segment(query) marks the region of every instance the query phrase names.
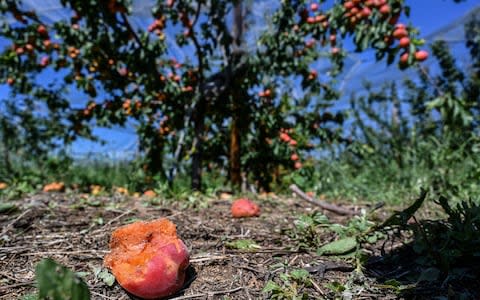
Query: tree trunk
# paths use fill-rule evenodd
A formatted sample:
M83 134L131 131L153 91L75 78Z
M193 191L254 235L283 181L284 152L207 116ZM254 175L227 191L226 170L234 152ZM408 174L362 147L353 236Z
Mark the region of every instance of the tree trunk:
M234 110L230 132L230 151L229 156L230 172L230 178L231 184L235 187L240 187L242 183L241 170L241 151L240 149L241 145L240 128L238 112Z
M205 107L206 105L204 97L200 98L195 111L193 120L194 122L194 128L193 151L192 159L191 182L191 186L192 190L201 190L202 182L203 143L205 121Z
M232 185L237 188L240 188L242 183L241 168L241 144L240 123L243 99L242 98L243 94L241 90L241 86L242 78L235 78L231 89L232 111L232 122L230 128L230 140L229 163L229 169L230 181ZM243 8L242 1L239 1L234 8L233 33L234 42L233 43L233 49L234 55L232 55L233 60L241 57L237 53L241 52L243 41L243 31L244 27Z
M147 135L153 137L153 140L150 142L142 142L145 146L147 161L146 170L149 176L146 178L151 178L155 175L159 175L163 177L165 175L163 167L163 152L164 142L163 137L159 136L158 131L152 127L147 130Z

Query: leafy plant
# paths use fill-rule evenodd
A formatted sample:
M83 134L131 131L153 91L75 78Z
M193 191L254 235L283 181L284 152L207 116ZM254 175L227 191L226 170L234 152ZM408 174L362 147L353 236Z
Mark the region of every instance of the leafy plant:
M300 248L309 248L316 247L321 244L320 228L325 227L330 225L328 218L323 214L315 210L311 215L303 215L299 216L297 220L294 221L294 227L291 231L287 232L291 237L297 241Z
M467 290L455 288L464 284L468 285L478 279L478 267L480 254L479 250L480 244L480 205L472 200L458 202L454 205L443 196L434 202L442 208L442 218L435 220L426 220L418 221L415 217L416 212L421 208L426 199L426 191L411 205L405 209L395 213L383 223L376 226L371 230L385 232L391 238L400 232L413 234L399 251L391 253L387 260L392 261L401 260L402 254L407 256L409 270L415 269L419 272L413 273L402 279L415 283L412 288L411 284L399 287L399 292L404 293L411 292L415 285L430 284L441 281L442 287L447 285L453 288L447 293L461 297L479 297L473 295ZM412 261L412 252L414 257Z
M447 219L443 221L425 221L414 227L415 233L415 241L413 245L413 249L421 259L419 263L437 267L443 272L450 272L456 267L467 266L479 262L480 252L480 205L471 200L467 201L463 201L452 207L446 197L440 197L437 203L447 215Z
M283 273L279 276L280 282L278 283L272 280L268 281L265 286L262 292L267 294L270 299L299 300L309 299L309 295L305 292L301 292L304 287L308 287L312 285L310 276L309 272L303 269L295 269L288 273Z
M83 280L70 270L51 259L44 259L36 265L36 278L38 286L38 300L90 300L90 293L87 286Z
M382 233L372 230L376 224L369 220L369 214L364 214L352 217L346 225L331 223L329 219L324 215L318 212L308 215L303 215L294 221L295 226L290 233L291 237L297 241L300 248L315 248L320 255L340 255L349 253L357 249L360 243L374 243L377 239L382 237ZM337 238L331 242L325 243L321 233L334 232Z

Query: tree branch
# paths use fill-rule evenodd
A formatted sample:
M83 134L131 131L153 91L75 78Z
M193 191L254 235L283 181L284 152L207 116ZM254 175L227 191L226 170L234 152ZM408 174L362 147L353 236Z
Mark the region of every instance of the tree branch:
M290 190L294 192L296 194L302 199L312 204L320 207L325 210L341 215L348 215L352 216L355 215L359 215L359 212L353 211L349 209L343 208L326 202L319 200L313 198L304 193L299 187L294 184L290 185Z
M123 21L125 26L126 26L130 34L132 34L136 42L138 43L139 47L143 49L144 48L142 43L140 39L136 33L133 29L130 23L126 14L122 12L121 15Z

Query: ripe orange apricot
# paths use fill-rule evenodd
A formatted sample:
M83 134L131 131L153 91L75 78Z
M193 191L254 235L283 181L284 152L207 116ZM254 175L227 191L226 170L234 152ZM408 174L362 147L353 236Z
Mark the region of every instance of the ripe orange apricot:
M388 4L384 4L386 5L381 6L379 10L381 14L386 15L390 13L391 9L389 5Z
M404 37L399 40L399 47L401 48L405 48L409 46L410 44L410 39L408 37Z
M237 218L252 217L261 215L260 214L260 209L258 205L247 198L241 198L236 200L232 203L231 210L232 217Z
M42 57L40 62L40 66L45 67L50 63L50 58L47 56L43 56L45 57Z
M40 35L44 36L48 36L48 32L45 26L44 25L40 25L37 27L37 31Z
M355 5L352 1L348 1L343 4L343 5L345 9L349 10L353 8L354 6L355 8Z
M401 27L396 29L395 29L393 33L393 35L396 39L400 39L404 37L407 37L408 35L408 33L406 29Z
M331 53L334 55L336 55L340 53L340 48L334 47L331 49Z
M285 142L290 142L291 138L287 133L282 132L281 134L280 132L280 139Z
M148 190L144 192L143 195L150 198L156 197L156 195L155 191L151 190Z
M409 57L409 53L407 52L406 52L402 54L400 58L400 63L403 64L407 64L408 62Z
M183 241L178 238L176 232L176 226L170 221L166 219L159 219L149 222L136 222L118 228L112 234L110 242L110 252L104 257L104 263L112 272L119 284L130 293L144 299L155 299L164 297L174 294L185 284L186 270L189 264L189 256L188 251Z
M49 184L47 184L43 187L43 191L46 192L61 192L65 191L65 184L62 182L53 182Z
M364 7L361 12L363 18L364 17L366 18L370 16L372 12L370 8L366 7Z
M428 57L428 52L424 50L420 50L415 53L415 59L418 61L423 61L427 59Z

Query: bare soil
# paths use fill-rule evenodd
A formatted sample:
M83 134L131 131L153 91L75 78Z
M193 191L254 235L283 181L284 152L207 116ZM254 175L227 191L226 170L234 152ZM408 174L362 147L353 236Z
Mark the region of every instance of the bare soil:
M350 287L351 295L342 295L354 299L398 299L400 294L382 284L387 278L384 274L400 271L380 265L360 274L355 272L352 260L320 256L313 251L301 250L288 233L293 227L298 215L312 212L316 208L297 198L256 199L263 209L259 218L233 219L230 215L230 201L217 199L206 200L185 208L181 203L152 205L151 200L120 196L104 197L93 197L76 194L36 194L17 201L21 209L14 214L0 215L0 299L21 299L25 295L35 292L35 266L41 259L49 257L77 272L82 272L91 292L92 299L134 299L116 283L109 287L100 279L95 277L94 269L103 267L103 257L109 251L108 245L111 232L119 226L135 220L150 220L160 218L168 218L176 224L178 233L190 250L191 260L188 282L182 290L170 299L271 299L271 295L262 291L269 279L281 284L280 275L303 267L311 272L312 284L299 287L298 294L305 294L310 299L332 299L340 295L331 287L338 284ZM240 239L252 239L261 247L251 250L241 250L229 248L228 243ZM326 231L322 237L326 243L335 239L335 234ZM333 222L345 223L348 218L328 215ZM379 249L369 249L373 257L378 260Z

